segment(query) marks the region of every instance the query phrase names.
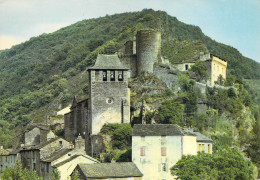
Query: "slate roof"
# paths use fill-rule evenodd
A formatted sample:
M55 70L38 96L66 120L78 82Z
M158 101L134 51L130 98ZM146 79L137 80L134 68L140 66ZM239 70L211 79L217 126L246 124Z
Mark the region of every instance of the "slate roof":
M54 167L59 167L73 160L74 159L75 159L80 156L86 157L87 158L97 163L99 163L99 161L87 155L77 154L74 155L67 159L59 163L54 165Z
M126 70L129 69L122 65L122 64L117 54L109 55L99 54L96 60L96 62L94 66L88 69L119 69Z
M35 128L39 128L41 130L49 131L51 130L46 127L41 126L37 125L32 125L28 127L25 131L26 132L33 130Z
M59 139L63 139L59 137L55 137L57 138L54 138L44 143L37 145L30 146L26 146L21 149L21 151L28 150L37 150L38 148L38 150L49 144L52 144L50 143L54 142Z
M130 162L125 162L123 163L104 163L84 164L78 164L78 167L83 174L84 174L86 178L97 178L95 179L102 178L114 178L133 177L142 177L143 175L134 163Z
M61 149L53 153L49 156L43 159L42 161L47 162L51 162L65 155L71 151L73 150L71 149L65 148L67 149Z
M182 136L187 135L196 136L190 132L185 131L179 126L175 124L135 124L133 128L132 136Z
M211 142L212 144L213 140L198 132L191 132L197 136L197 142Z

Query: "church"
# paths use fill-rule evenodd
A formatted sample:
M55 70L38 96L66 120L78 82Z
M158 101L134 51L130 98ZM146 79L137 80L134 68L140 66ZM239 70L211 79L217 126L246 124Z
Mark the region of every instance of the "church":
M103 137L99 134L102 127L106 123L130 123L130 90L128 86L128 79L131 77L135 77L144 72L152 73L159 78L170 88L176 80L176 76L171 73L172 68L179 71L177 67L171 66L169 62L161 56L161 32L154 30L142 30L137 32L136 37L132 40L126 42L124 48L124 53L108 55L99 54L93 67L87 68L89 87L88 96L84 97L79 97L75 96L69 113L65 114L64 118L65 130L65 139L70 142L74 142L79 133L85 137L86 149L87 154L96 157L105 149L103 141ZM168 65L167 69L161 64ZM223 75L225 78L225 71L223 71ZM210 65L209 69L212 69Z

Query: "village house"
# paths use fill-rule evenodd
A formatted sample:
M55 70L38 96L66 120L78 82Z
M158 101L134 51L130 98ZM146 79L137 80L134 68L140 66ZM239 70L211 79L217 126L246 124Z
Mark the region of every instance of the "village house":
M123 162L121 163L105 163L85 164L87 163L82 164L82 163L77 165L74 172L77 171L79 174L79 179L82 180L90 180L88 179L95 180L142 180L143 175L134 163L130 162Z
M11 166L11 162L9 157L9 153L13 150L9 149L4 149L4 147L2 146L0 146L0 173L8 167Z
M191 132L196 135L197 139L196 142L197 140L197 152L202 152L210 154L212 154L213 150L212 151L213 147L213 140L198 132Z
M40 175L41 175L41 172L40 161L45 158L49 156L53 153L61 149L70 147L70 143L65 140L61 138L54 138L42 144L34 146L25 146L20 150L21 158L21 162L24 168L26 168L30 170L38 172L36 173Z
M227 61L215 55L208 53L207 54L201 53L199 59L197 60L187 60L184 62L174 64L174 67L180 71L187 71L194 65L196 61L204 61L206 64L207 68L207 72L209 76L208 78L207 85L212 86L214 86L219 79L220 77L224 79L222 80L226 79L227 67Z
M135 163L140 170L144 175L143 179L146 180L154 179L158 180L169 179L173 179L169 170L170 166L171 167L178 162L177 161L181 159L183 155L197 155L198 147L198 143L205 144L203 143L209 142L208 139L204 140L204 136L186 130L174 124L135 124L133 128L132 137L132 162ZM212 149L212 143L209 148ZM197 139L197 135L199 135L198 141ZM209 151L212 152L212 150Z
M86 156L85 147L85 143L84 139L80 136L79 135L75 142L75 147L65 148L56 151L40 161L41 176L42 176L46 179L50 178L55 168L59 171L61 176L61 180L65 180L69 179L72 172L74 170L78 163L89 163L87 164L96 163L100 163L97 160L87 155Z
M32 126L31 128L27 129L24 133L24 145L27 146L36 145L44 143L56 137L56 135L49 129L43 127L37 126Z

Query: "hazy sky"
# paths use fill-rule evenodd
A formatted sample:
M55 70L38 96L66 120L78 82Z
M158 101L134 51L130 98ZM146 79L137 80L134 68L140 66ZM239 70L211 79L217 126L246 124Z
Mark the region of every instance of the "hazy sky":
M260 0L0 0L0 49L10 48L13 45L28 40L30 37L37 36L43 33L49 33L57 30L63 27L77 22L86 19L124 12L139 11L145 8L151 8L155 10L159 10L166 11L169 15L177 17L177 19L185 23L199 26L205 34L215 40L237 48L242 54L259 62L260 62Z

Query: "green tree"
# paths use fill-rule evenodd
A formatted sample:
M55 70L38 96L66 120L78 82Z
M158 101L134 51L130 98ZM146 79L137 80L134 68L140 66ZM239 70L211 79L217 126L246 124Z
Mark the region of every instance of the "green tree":
M205 179L202 177L207 177L207 179L226 180L250 180L254 178L253 165L250 161L245 159L238 150L233 150L223 151L219 151L213 154L200 153L196 156L190 156L192 155L184 156L170 169L172 175L177 176L177 179L186 180L198 180Z
M178 102L174 99L170 100L167 100L162 103L159 107L158 110L158 115L157 113L158 118L158 122L162 124L176 124L183 125L182 118L183 113L184 109L184 107Z
M194 65L190 67L192 68L190 70L194 72L196 76L196 80L200 82L204 80L206 81L208 77L207 71L207 67L204 61L196 61Z
M21 163L18 163L14 166L16 167L9 167L2 172L2 174L0 174L0 179L7 180L39 180L43 180L43 178L38 176L35 171L29 171L27 168L23 169ZM54 179L57 180L59 179Z
M253 127L252 134L253 135L249 142L250 145L249 146L246 151L246 152L251 159L258 167L258 174L260 178L260 137L260 108L255 114L255 116L256 120Z
M79 174L77 170L75 170L72 174L71 180L79 180Z

